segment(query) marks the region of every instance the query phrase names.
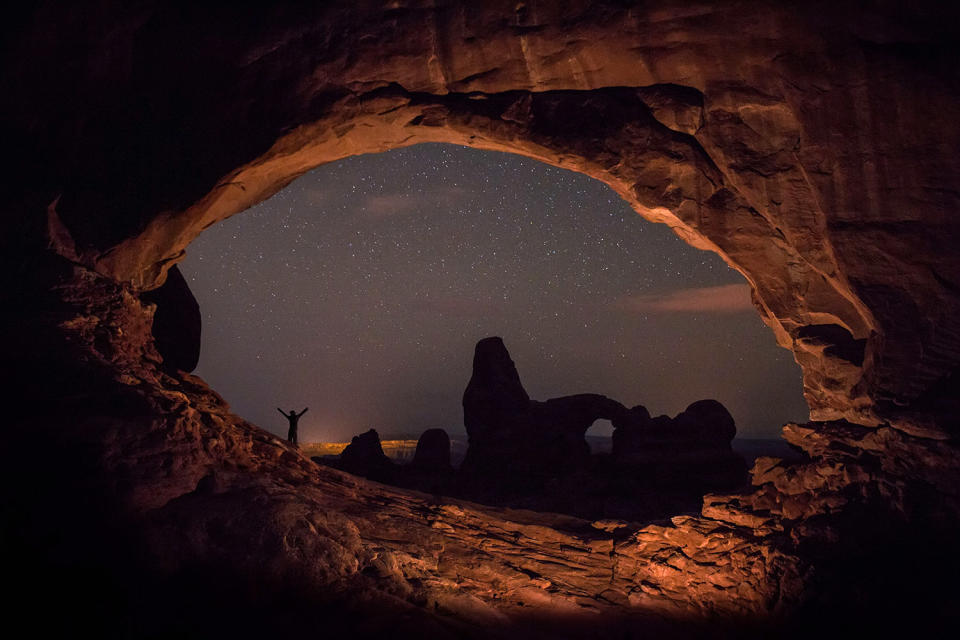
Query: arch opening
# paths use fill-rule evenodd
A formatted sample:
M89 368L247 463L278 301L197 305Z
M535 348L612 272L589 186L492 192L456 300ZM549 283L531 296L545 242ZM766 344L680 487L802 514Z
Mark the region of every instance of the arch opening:
M613 423L609 420L605 419L598 419L589 427L585 433L586 440L592 454L612 453L612 438L614 431Z
M665 227L646 223L608 187L588 177L509 154L431 143L325 165L303 176L268 201L203 233L180 265L206 312L205 346L198 373L223 394L235 412L285 438L288 423L275 409L312 408L298 424L299 442L320 454L374 427L389 458L407 451L426 428L444 428L455 441L465 439L461 402L474 343L489 335L503 335L534 398L554 398L565 394L602 393L630 407L643 404L660 414L678 415L698 398L719 399L736 417L741 438L775 440L784 422L801 419L805 413L797 367L758 321L744 280L714 255L690 248ZM384 459L377 451L375 469L349 468L385 480ZM612 425L604 438L585 440L610 453ZM705 481L699 492L727 487ZM676 441L675 449L699 445Z
M665 223L689 245L714 252L748 278L754 304L780 345L791 349L804 371L804 392L813 419L847 418L876 423L862 378L871 358L842 358L851 340L865 350L868 322L837 281L815 274L791 245L769 240L782 232L757 212L718 169L693 134L703 115L702 95L686 88L657 86L638 89L610 89L437 96L411 93L389 86L358 99L348 98L331 106L323 118L283 135L263 156L223 177L207 195L177 215L160 214L142 232L94 259L97 269L149 289L164 279L166 270L182 257L186 245L204 229L271 196L309 169L350 156L432 142L442 142L521 155L584 174L607 184L634 209L650 221ZM810 324L836 325L835 334L849 336L843 345L808 340L798 332ZM589 126L554 131L557 122L590 122ZM825 299L832 299L832 313L811 310L809 303L822 308Z
M413 433L433 425L455 430L462 422L459 398L468 377L473 344L487 335L503 335L537 398L581 392L602 392L631 406L642 403L659 413L679 414L694 398L715 397L731 409L744 436L776 438L783 423L805 418L789 353L777 348L757 320L744 280L711 254L689 248L666 228L648 224L605 186L585 176L512 155L433 144L328 164L302 177L269 200L199 236L180 266L207 313L201 374L222 392L237 412L283 435L272 404L306 403L318 407L302 429L311 440L348 438L372 426L394 433ZM434 395L442 387L449 410L433 415L423 409L400 418L397 393L410 398ZM398 373L434 370L418 387ZM328 416L322 409L346 397L356 399ZM380 414L362 411L372 401L392 407ZM280 392L274 402L261 389L266 385ZM361 384L377 376L379 384ZM329 431L311 431L323 423Z
M838 307L823 302L839 294L837 281L815 278L795 246L770 238L785 237L768 218L758 214L715 165L692 134L668 127L646 107L639 90L523 92L466 99L462 96L411 96L391 88L366 100L351 99L330 112L327 118L283 135L267 153L230 173L209 193L182 211L153 218L143 232L93 257L72 253L68 235L52 232L54 246L69 259L89 262L101 273L143 289L158 285L169 265L182 257L181 250L203 229L267 197L312 167L346 155L412 145L418 142L452 142L491 150L508 151L579 171L602 180L645 217L668 224L689 243L717 252L749 277L757 307L782 346L792 345L805 372L806 398L820 415L870 415L870 402L851 402L851 396L868 392L854 385L870 362L868 349L860 367L850 360L834 362L831 346L820 338L837 334L863 340L864 326L860 311L849 299ZM263 454L259 444L247 449L242 442L260 442L263 437L219 407L201 387L185 377L186 387L215 415L202 428L211 437L230 444L220 454L227 465L242 464L283 474L298 458ZM203 480L202 488L217 486L204 478L208 467L194 464L190 472L201 477L182 476L171 482L168 493L145 489L134 498L152 507L169 494L180 495L188 483ZM708 523L683 520L689 527L718 527L718 536L738 536L724 522L741 522L740 514L727 512L729 503L704 504L704 511L721 517ZM584 121L601 123L600 136L588 126L565 131L557 138L541 126L557 112L566 123L577 113L587 113ZM767 580L778 569L765 567L750 581L760 593L780 592L779 578ZM819 332L801 341L793 339L798 327L813 324L841 326L845 331ZM392 521L400 527L416 527L402 508ZM337 494L331 499L343 510L357 497ZM672 582L666 601L688 601ZM743 599L722 594L715 601L744 607ZM804 291L816 305L797 295L799 284L811 286ZM51 210L51 228L57 232L58 215ZM142 337L124 331L125 341ZM364 522L364 531L373 532L374 524ZM683 582L704 577L684 574ZM669 536L669 532L656 530L653 536ZM245 435L236 439L233 428ZM282 447L276 440L267 448ZM761 600L751 599L748 609Z

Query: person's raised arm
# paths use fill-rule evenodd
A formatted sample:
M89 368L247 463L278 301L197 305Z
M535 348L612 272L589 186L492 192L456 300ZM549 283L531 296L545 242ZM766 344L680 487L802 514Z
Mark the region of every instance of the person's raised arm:
M300 417L303 415L307 412L309 408L307 406L303 411L298 414L298 417Z
M287 415L282 409L278 408L277 407L277 411L279 411L284 417L288 417Z

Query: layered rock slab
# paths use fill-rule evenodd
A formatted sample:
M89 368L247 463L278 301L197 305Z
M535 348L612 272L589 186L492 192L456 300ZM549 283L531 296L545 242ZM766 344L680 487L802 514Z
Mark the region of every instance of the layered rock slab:
M496 509L387 487L314 464L287 443L230 414L227 405L196 376L164 374L152 343L151 310L125 288L82 269L74 269L73 286L60 288L59 324L73 353L84 354L89 373L83 393L46 406L42 417L16 423L4 445L23 452L42 438L49 453L69 453L75 481L61 486L55 473L34 492L4 498L9 513L30 515L32 533L56 530L64 513L84 524L50 556L46 535L23 540L25 550L36 548L43 562L29 570L44 576L63 575L62 558L85 559L97 539L99 569L120 577L135 571L157 603L176 604L180 591L158 587L203 578L215 594L235 594L229 584L262 585L235 597L255 610L268 605L267 592L286 594L300 603L297 613L313 609L355 621L354 611L373 622L399 614L418 628L461 634L466 629L512 628L532 613L550 618L562 611L580 620L644 620L651 610L686 615L769 615L789 612L816 596L838 603L843 593L823 588L836 582L870 600L870 586L850 570L849 558L877 560L900 540L912 522L940 522L913 532L925 545L955 530L957 501L930 501L947 493L959 458L953 444L845 424L792 425L786 435L816 458L797 466L760 458L754 471L755 489L736 495L707 496L702 515L677 516L664 523L592 522L558 515ZM891 525L868 545L857 533L879 518ZM27 458L7 455L6 473L29 478ZM901 579L907 566L890 562L879 566ZM921 468L897 467L911 459L925 461ZM41 512L29 506L38 498L45 504ZM27 525L19 514L7 523ZM117 364L126 372L114 378Z

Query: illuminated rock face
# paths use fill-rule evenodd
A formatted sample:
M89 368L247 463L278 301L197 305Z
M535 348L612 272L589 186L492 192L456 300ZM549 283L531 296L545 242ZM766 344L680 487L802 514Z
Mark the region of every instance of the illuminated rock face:
M843 1L804 10L773 2L531 3L436 3L426 7L360 1L347 6L188 7L148 4L132 9L48 6L16 12L5 24L3 121L17 161L8 170L2 240L7 294L9 392L18 399L4 446L26 448L42 441L51 464L30 493L5 496L37 558L61 558L93 541L136 540L136 566L160 576L194 570L306 584L325 597L362 591L357 602L388 603L424 625L440 615L467 625L515 620L524 611L629 612L642 605L691 611L769 612L807 601L868 601L908 582L916 587L897 606L908 611L935 582L910 576L928 564L950 572L950 558L916 560L957 532L956 370L960 355L960 178L955 17L913 2L910 15ZM677 517L668 525L585 528L569 521L434 502L318 468L288 446L237 417L196 377L163 371L151 331L153 307L142 302L201 229L266 198L311 167L348 156L432 140L514 152L586 173L609 184L643 216L669 225L693 246L715 251L747 277L760 315L801 365L813 418L835 422L789 427L785 434L813 457L801 466L762 460L754 471L755 492L740 496L707 496L702 515ZM29 457L10 455L5 490L36 474ZM74 546L52 555L41 544L67 521ZM105 542L96 566L133 567Z

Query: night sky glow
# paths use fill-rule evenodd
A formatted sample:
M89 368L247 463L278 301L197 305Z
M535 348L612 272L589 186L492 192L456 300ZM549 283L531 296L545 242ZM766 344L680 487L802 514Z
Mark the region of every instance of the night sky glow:
M236 413L281 436L287 423L274 408L311 408L300 422L300 441L341 441L374 426L382 434L417 434L432 426L463 433L461 397L469 377L474 343L485 336L502 336L533 399L588 392L601 393L628 405L643 404L654 414L675 414L697 399L712 397L724 402L736 420L740 437L776 437L783 422L806 419L799 368L788 351L780 349L750 303L744 279L715 255L688 247L665 226L644 221L606 185L585 176L514 155L432 143L350 159L317 168L265 202L204 232L189 248L182 267L205 317L199 374L224 396Z

